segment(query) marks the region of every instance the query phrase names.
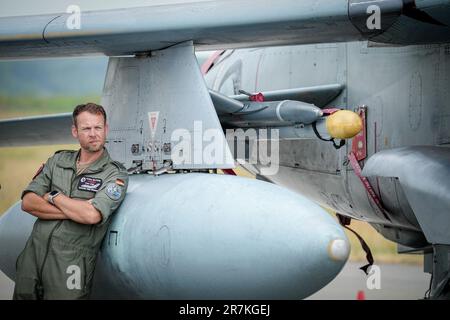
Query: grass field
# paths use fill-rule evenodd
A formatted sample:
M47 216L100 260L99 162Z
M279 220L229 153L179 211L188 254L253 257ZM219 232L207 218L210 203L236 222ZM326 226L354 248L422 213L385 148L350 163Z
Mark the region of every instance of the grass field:
M0 148L0 215L13 204L20 199L20 194L29 182L42 163L57 150L64 149L77 149L78 145L54 145L56 146L11 148ZM76 104L83 103L87 101L99 102L100 97L82 97L72 98L68 97L40 98L4 98L0 97L0 118L20 117L21 116L66 112L70 112ZM418 255L398 255L396 252L396 244L385 239L374 230L369 224L363 222L353 221L350 227L359 233L366 241L372 250L375 262L396 263L407 263L422 264L422 256ZM350 240L352 245L351 260L364 262L365 254L360 245L356 237L350 232L346 230L347 235ZM239 170L240 174L250 176L243 170Z
M55 145L55 146L14 148L0 148L0 183L1 187L0 192L0 212L2 213L13 204L20 199L21 192L28 184L42 163L45 163L48 157L53 154L56 150L65 149L73 149L77 147L76 145Z

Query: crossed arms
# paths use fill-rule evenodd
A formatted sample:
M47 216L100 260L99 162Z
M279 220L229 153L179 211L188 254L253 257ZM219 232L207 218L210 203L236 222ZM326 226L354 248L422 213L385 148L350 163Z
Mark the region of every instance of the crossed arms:
M58 220L69 219L82 224L98 224L102 219L100 212L92 205L90 201L73 199L62 194L59 195L53 199L54 205L50 204L47 200L48 193L42 197L33 192L27 192L22 199L22 210L27 212L34 216L44 220Z

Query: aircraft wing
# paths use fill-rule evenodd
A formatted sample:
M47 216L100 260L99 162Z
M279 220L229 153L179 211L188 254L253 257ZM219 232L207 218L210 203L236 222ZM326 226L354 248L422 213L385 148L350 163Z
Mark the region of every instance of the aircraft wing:
M3 120L0 120L0 147L21 146L43 145L50 144L69 144L78 142L71 136L72 114L70 113L63 113L54 115L29 117Z
M196 49L203 50L297 44L351 41L367 39L384 42L405 44L446 42L450 41L449 23L450 3L446 0L375 0L371 1L355 0L328 0L324 1L310 0L219 0L187 3L181 3L130 8L82 12L75 18L73 13L49 14L26 16L8 16L0 18L0 58L50 57L95 54L102 54L110 56L131 55L141 52L163 49L185 41L192 41ZM72 23L74 19L80 23Z

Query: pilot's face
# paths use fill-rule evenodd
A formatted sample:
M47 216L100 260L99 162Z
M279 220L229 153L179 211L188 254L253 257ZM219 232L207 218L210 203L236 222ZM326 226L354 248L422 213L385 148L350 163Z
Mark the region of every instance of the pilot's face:
M75 138L79 140L81 148L88 152L95 152L99 151L103 148L108 131L108 125L104 121L104 117L100 114L93 114L89 112L85 111L80 113L77 117L76 122L76 127L74 124L72 127L72 134Z

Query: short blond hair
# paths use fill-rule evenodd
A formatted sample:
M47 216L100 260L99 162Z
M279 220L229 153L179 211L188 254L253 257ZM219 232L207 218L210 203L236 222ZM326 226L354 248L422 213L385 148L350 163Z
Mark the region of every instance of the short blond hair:
M79 114L86 111L87 112L97 115L101 114L102 115L104 119L104 123L106 124L106 113L104 109L101 105L89 102L85 104L83 104L77 105L74 110L72 116L73 120L73 124L77 127L77 123L76 121Z

